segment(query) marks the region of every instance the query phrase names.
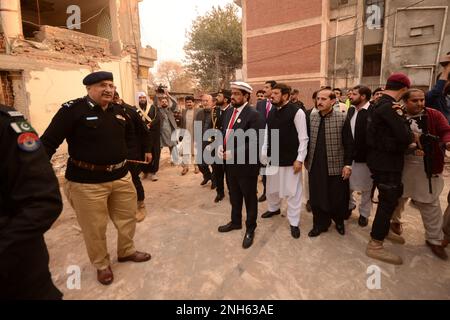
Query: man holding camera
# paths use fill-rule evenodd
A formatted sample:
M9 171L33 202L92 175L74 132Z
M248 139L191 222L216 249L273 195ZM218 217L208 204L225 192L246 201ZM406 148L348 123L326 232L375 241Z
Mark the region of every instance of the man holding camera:
M426 243L437 257L447 261L448 257L442 245L443 235L442 227L443 221L439 197L444 187L444 180L442 176L442 172L444 167L444 157L440 147L439 143L445 144L446 149L450 151L450 128L445 118L439 111L429 108L425 108L425 95L423 91L419 89L410 89L403 97L406 109L406 116L409 121L411 131L421 136L418 142L410 144L404 159L404 167L402 181L404 188L404 192L394 215L399 217L408 198L411 198L413 202L418 208L421 214L425 229L426 235ZM424 171L424 160L426 165Z

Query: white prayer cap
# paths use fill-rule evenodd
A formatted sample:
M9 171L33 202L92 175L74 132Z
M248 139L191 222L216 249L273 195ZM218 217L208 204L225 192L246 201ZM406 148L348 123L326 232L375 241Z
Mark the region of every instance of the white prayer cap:
M246 83L241 81L236 81L238 82L232 82L230 83L231 87L231 89L238 89L242 90L251 94L253 90L253 89L250 85Z
M144 96L145 97L147 97L146 93L144 92L138 92L137 95L138 99L139 98Z

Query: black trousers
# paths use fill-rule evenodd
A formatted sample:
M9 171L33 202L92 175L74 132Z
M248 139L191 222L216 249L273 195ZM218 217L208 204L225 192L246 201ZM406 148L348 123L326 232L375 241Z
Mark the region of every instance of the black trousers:
M388 233L390 228L390 223L393 213L397 206L399 198L403 195L402 172L394 172L372 171L372 177L379 193L378 198L378 206L372 226L371 237L376 240L383 242Z
M209 165L205 164L198 164L199 171L202 173L204 179L212 179L212 172L209 167Z
M257 182L258 176L244 176L228 175L227 173L227 178L230 196L230 201L232 206L231 219L233 224L240 225L242 224L242 210L244 200L247 214L246 225L247 231L252 231L256 229L257 223L258 202L257 199Z
M334 221L336 225L342 224L344 223L344 219L343 215L339 210L335 211L335 210L329 212L325 211L319 207L312 205L311 204L311 208L313 213L313 226L320 229L321 230L327 230L330 226L332 222L333 221Z
M53 284L49 270L49 257L46 245L43 236L39 236L19 243L16 243L4 251L0 256L0 300L62 300L62 294Z
M224 195L224 182L225 172L225 168L223 164L213 164L212 166L213 172L213 176L214 176L217 188L217 194L220 195ZM227 187L228 185L228 180L227 182Z
M152 161L147 165L143 165L142 168L142 172L146 173L150 173L154 174L158 172L159 168L160 159L161 153L161 148L159 143L153 147L151 151L152 153Z
M129 163L128 166L130 172L132 176L132 180L137 192L137 200L140 201L144 201L145 197L145 192L140 178L139 175L141 173L142 169L141 165L133 163Z

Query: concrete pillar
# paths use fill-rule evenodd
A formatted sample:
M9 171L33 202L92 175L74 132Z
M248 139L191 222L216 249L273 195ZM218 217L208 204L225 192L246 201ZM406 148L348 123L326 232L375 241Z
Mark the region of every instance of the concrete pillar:
M23 35L22 27L20 5L20 0L0 0L0 18L2 22L2 26L4 34L8 38L15 38Z

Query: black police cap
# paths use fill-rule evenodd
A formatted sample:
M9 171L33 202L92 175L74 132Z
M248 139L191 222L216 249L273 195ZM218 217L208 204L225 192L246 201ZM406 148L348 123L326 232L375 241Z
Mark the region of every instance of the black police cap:
M101 71L97 72L94 72L86 76L83 80L83 84L87 86L92 85L99 82L107 80L113 81L113 74L110 72Z

